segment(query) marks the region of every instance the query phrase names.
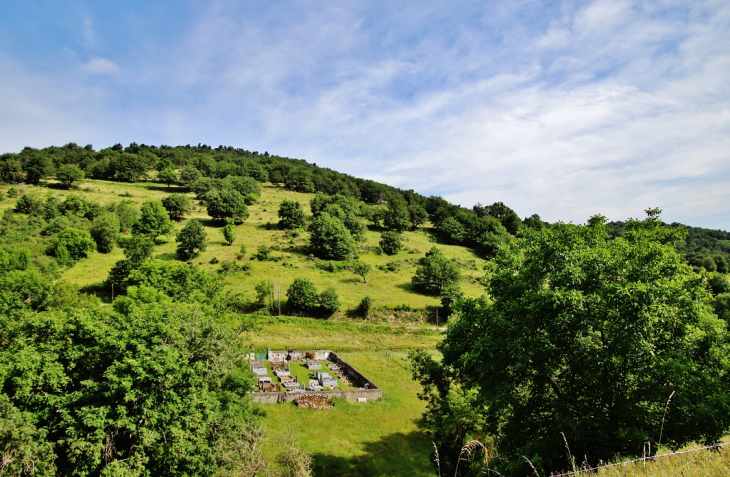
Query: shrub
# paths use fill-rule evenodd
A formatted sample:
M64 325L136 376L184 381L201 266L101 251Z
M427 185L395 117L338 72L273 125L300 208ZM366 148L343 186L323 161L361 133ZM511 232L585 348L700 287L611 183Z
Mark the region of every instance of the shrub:
M179 244L176 251L178 256L183 260L187 260L197 255L201 252L206 250L207 246L207 234L199 220L191 219L176 236L176 242Z
M418 262L420 263L412 279L412 283L426 293L436 295L441 293L442 289L450 285L457 283L461 278L461 274L457 264L453 260L449 260L440 249L434 247Z
M336 290L332 287L327 287L319 296L319 306L327 315L331 315L337 312L340 308L340 304Z
M316 288L312 282L305 278L296 278L287 291L288 306L294 311L304 312L314 310L318 304L319 298Z
M278 211L278 215L280 219L279 226L284 229L294 229L303 228L305 225L305 215L299 202L295 201L284 200L281 204Z
M361 300L356 309L356 311L360 316L364 317L368 316L372 308L372 300L368 295Z
M379 243L380 249L385 253L389 255L393 255L398 253L402 247L402 242L400 236L397 232L391 231L386 231L381 234L381 239Z
M88 253L92 251L96 248L96 244L88 231L70 228L58 232L51 247L51 254L58 257L59 252L65 259L65 254L64 250L68 252L68 256L73 260L77 260L86 257Z
M260 261L264 261L269 260L272 249L270 246L266 245L259 245L257 248L257 252L254 257Z

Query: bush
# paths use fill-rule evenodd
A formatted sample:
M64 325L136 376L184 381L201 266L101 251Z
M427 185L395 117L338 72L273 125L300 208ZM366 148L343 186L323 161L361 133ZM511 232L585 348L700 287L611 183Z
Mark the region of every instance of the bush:
M402 242L400 236L397 232L391 231L386 231L381 234L381 239L379 243L380 249L385 253L389 255L395 255L401 250L402 246Z
M313 310L318 306L319 297L316 288L310 280L303 278L296 278L287 291L288 306L294 311L304 312Z
M51 254L67 262L66 253L68 253L68 257L73 260L77 260L85 257L96 248L96 244L88 231L69 228L59 233L55 238L51 248Z
M305 225L305 215L299 202L295 201L284 200L281 204L278 211L278 215L280 219L279 226L284 229L294 229L303 228Z
M356 309L357 314L363 317L367 317L372 309L372 300L368 295L361 300Z
M454 261L447 258L440 249L433 247L420 261L415 274L412 278L412 283L426 293L436 295L441 293L442 289L450 285L455 284L460 280L461 274L457 264Z
M254 257L260 261L264 261L269 260L272 249L270 246L266 245L259 245L257 248L257 252Z
M319 295L319 305L323 312L324 312L328 315L331 315L339 311L340 307L340 303L336 291L333 287L329 287Z
M192 205L187 196L180 194L171 194L163 199L162 203L165 209L166 209L171 220L180 221L188 214L192 211Z
M117 242L120 226L119 220L115 213L107 213L96 218L93 223L90 232L92 237L96 243L97 251L101 253L110 253Z
M310 244L320 258L335 260L347 260L355 250L355 243L349 231L343 223L338 219L326 213L323 213L313 221L310 230Z
M231 247L235 239L235 227L233 219L229 218L226 218L226 224L221 231L227 244Z
M183 260L188 260L193 257L197 256L200 252L205 251L207 247L207 234L199 220L191 219L176 236L176 242L179 243L176 251L178 256Z

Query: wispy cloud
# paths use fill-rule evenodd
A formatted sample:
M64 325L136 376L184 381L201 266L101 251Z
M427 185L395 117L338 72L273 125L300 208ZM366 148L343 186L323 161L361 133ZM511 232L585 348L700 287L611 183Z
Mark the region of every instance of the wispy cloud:
M447 9L439 2L387 2L346 5L304 1L268 4L222 1L194 8L165 31L148 27L162 21L161 13L150 8L131 18L120 12L93 10L84 23L87 52L79 73L65 72L53 88L70 96L91 90L95 106L116 118L103 121L114 130L101 136L89 110L79 111L71 122L94 137L143 142L228 144L304 158L325 166L427 193L439 194L467 206L502 200L524 216L537 212L549 220L583 221L598 211L616 220L640 215L645 207L660 206L666 219L730 229L730 88L727 81L730 71L730 5L720 0L688 2L676 0L597 0L588 3L568 0L553 4L524 0L481 4L454 1ZM112 15L121 22L116 28L134 32L114 50L102 51L92 45L109 44L109 30L95 25ZM145 18L146 28L139 27L133 18ZM25 101L33 111L32 94Z

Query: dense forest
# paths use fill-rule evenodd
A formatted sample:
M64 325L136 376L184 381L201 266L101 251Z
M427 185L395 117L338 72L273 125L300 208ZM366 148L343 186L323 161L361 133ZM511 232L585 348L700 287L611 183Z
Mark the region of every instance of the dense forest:
M443 363L422 352L409 358L429 406L422 425L431 432L444 469L455 470L471 438L502 449L502 472L525 472L521 455L530 455L541 470L555 469L563 445L545 444L549 436L564 431L591 463L630 453L657 434L656 414L674 388L687 391L674 399L683 416L662 432L676 446L692 440L716 441L728 427L728 419L716 409L727 404L726 325L730 311L730 233L661 222L658 210L649 210L645 221L609 222L597 215L584 226L545 222L536 214L523 218L502 202L469 208L316 166L305 161L229 147L118 145L98 151L73 144L0 155L4 208L0 234L0 474L19 475L264 475L277 469L284 475L309 475L312 460L293 443L281 443L274 468L260 451L262 411L247 398L252 385L242 342L258 325L250 313L281 314L281 292L268 280L256 284L256 302L226 288L225 272L245 272L252 261L280 260L269 245L260 245L247 262L245 247L215 275L193 262L209 243L202 220L190 216L203 208L230 248L265 188L312 194L308 214L296 199L276 203L279 223L261 226L282 231L294 250L317 270L350 271L367 283L372 267L359 254L394 256L405 249L404 233L425 229L431 243L464 247L486 264L488 296L467 298L459 286L463 271L475 262L447 257L438 246L407 252L418 257L385 263L383 274L410 262L416 270L410 282L415 292L441 301L435 317L458 316L439 348ZM327 318L341 310L337 292L332 286L320 291L307 278L296 278L286 292L286 314ZM120 193L101 203L75 193L85 179L128 183L145 182L165 193L163 199L135 203ZM107 254L123 249L97 288L80 292L58 278L93 253ZM575 398L567 397L537 374L560 376L561 371ZM163 260L152 251L176 230L174 256ZM367 317L373 303L367 296L349 316ZM595 407L596 427L586 434L580 427ZM513 325L516 310L528 317L533 329ZM715 404L705 406L690 387L712 394ZM484 465L464 462L461 475L485 471ZM637 310L650 301L660 309L659 318ZM378 244L363 246L365 233L379 234ZM619 361L601 376L591 376L589 371ZM700 431L691 422L698 414L704 421ZM570 362L569 370L556 370L564 358ZM596 358L593 368L575 366ZM559 310L566 306L573 311L569 318ZM631 410L636 398L644 406ZM658 368L667 382L653 375Z

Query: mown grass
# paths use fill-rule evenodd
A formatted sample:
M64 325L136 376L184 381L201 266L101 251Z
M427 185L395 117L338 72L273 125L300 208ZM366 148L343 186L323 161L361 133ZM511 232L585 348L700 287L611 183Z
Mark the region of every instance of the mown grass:
M412 380L409 371L402 365L403 357L395 354L375 353L343 354L343 358L364 374L383 390L383 399L377 402L355 403L336 401L334 409L325 411L298 408L294 403L270 405L263 407L268 412L263 424L269 435L283 434L292 429L298 438L300 446L314 456L314 473L318 476L347 476L356 475L379 476L434 476L434 470L429 461L432 450L431 440L416 424L426 406L416 397L420 386ZM265 452L270 456L276 455L276 449L270 443Z
M374 267L365 284L361 278L348 271L330 272L318 269L308 254L309 233L304 231L295 234L278 229L278 206L285 199L299 201L308 215L310 201L315 195L293 192L268 185L263 187L261 200L249 207L250 217L241 225L236 226L236 242L228 247L223 238L220 225L210 220L204 207L195 203L195 209L189 218L197 218L203 222L209 241L207 250L195 258L194 262L213 272L220 270L222 261L235 261L242 245L246 248L245 258L239 264L248 263L251 271L229 273L225 277L228 290L242 293L252 301L255 297L254 285L265 280L279 282L284 291L296 277L308 278L321 290L333 286L339 295L343 311L353 310L364 296L371 296L376 308L385 309L405 306L414 309L440 305L439 298L420 294L410 284L418 261L434 244L440 246L448 256L456 259L461 263L464 276L461 285L468 296L482 295L483 260L466 247L436 244L429 226L403 233L404 250L395 256L377 255L371 251L380 241L380 230L367 230L363 241L358 244L359 259ZM51 194L62 198L73 194L104 204L126 200L139 204L152 199L160 200L170 193L182 191L153 182L127 183L87 180L71 191L54 188L27 186L26 191L43 196ZM117 247L110 255L93 253L63 273L62 278L80 288L100 287L112 265L123 256ZM174 233L155 248L153 258L175 259ZM251 258L261 244L275 248L271 255L275 260L261 262ZM5 199L0 204L0 210L14 206L15 200ZM381 270L389 264L395 265L396 271ZM184 226L184 221L176 224L176 231ZM2 195L8 190L6 186L1 189ZM218 260L218 264L209 263L214 258Z
M345 321L333 321L294 317L255 317L256 331L246 333L245 342L261 352L268 347L275 349L330 349L338 352L368 352L386 350L434 349L442 337L442 332L435 329L420 327L395 326L384 324L374 324Z

